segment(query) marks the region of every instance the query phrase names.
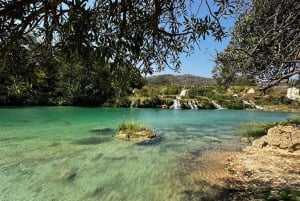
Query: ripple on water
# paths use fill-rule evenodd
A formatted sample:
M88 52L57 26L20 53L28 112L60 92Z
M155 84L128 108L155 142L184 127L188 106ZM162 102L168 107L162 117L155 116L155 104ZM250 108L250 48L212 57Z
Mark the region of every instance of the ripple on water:
M184 198L183 200L216 200L222 196L227 193L225 183L226 179L232 176L225 170L226 160L233 153L227 151L217 150L214 148L209 149L196 149L192 150L181 157L179 164L182 168L179 174L180 179L183 185L187 187L182 193Z
M269 121L280 120L289 117L289 115L268 114L250 115L245 111L238 117L236 111L212 111L200 110L188 114L184 111L176 111L173 116L173 111L167 110L135 110L99 108L90 108L52 107L23 110L17 110L9 119L5 111L0 111L0 128L2 140L0 138L0 200L30 201L35 200L91 200L126 200L145 201L154 200L165 201L226 200L227 192L222 180L226 175L223 169L227 151L235 150L240 146L239 137L233 130L240 122L255 121L265 118ZM153 141L137 144L129 142L114 140L114 128L125 119L132 118L141 120L151 127L156 129L159 137ZM220 113L222 118L215 118L216 114ZM25 140L26 136L35 138L30 140ZM25 120L16 121L21 118Z

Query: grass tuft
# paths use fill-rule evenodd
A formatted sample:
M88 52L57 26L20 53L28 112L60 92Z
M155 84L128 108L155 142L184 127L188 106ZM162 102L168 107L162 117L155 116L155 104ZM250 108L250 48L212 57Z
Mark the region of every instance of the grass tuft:
M247 123L242 125L242 132L244 136L258 138L264 135L266 135L269 129L275 126L280 125L286 126L291 125L300 125L300 118L290 118L282 122L268 123Z
M132 121L126 121L122 123L121 123L118 128L119 131L124 130L122 131L133 132L138 132L148 130L145 126L139 123Z

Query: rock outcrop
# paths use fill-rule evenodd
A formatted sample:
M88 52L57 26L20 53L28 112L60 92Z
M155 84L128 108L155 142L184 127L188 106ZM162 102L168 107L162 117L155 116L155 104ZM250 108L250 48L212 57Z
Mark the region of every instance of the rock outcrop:
M276 126L268 130L268 134L254 141L252 145L245 148L242 152L238 153L229 160L227 170L234 176L233 180L229 182L230 188L256 189L267 188L280 190L281 189L290 189L300 191L300 187L299 183L300 179L300 126Z
M156 137L156 134L153 132L149 130L146 130L134 132L128 132L121 130L117 133L116 137L120 139L132 141L134 141L138 142L151 140L152 138Z
M280 126L280 125L269 129L267 135L260 138L254 141L252 146L257 148L261 148L268 147L281 149L286 150L290 152L299 151L300 149L300 130L299 126Z

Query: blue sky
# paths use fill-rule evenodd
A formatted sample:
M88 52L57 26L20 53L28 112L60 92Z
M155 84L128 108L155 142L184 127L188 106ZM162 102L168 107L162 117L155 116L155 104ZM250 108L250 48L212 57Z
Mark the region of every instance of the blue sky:
M170 69L165 69L164 71L160 72L156 72L155 75L164 74L172 74L177 75L190 74L205 77L212 77L212 70L215 64L213 60L217 50L219 52L225 49L229 43L230 39L230 36L229 36L225 38L221 41L215 41L214 38L209 36L205 40L201 40L200 43L200 49L196 46L194 52L191 56L187 57L184 55L181 56L181 60L182 64L181 69L179 73L175 72ZM232 28L234 24L234 19L235 18L231 17L223 20L223 26L225 26L227 31L229 32L230 28Z
M194 52L191 56L187 57L184 55L181 56L181 60L182 64L180 72L178 73L166 68L164 71L155 73L156 74L190 74L205 77L212 77L212 70L215 64L213 60L217 52L220 52L226 48L229 43L230 39L230 35L221 41L215 41L213 37L209 36L204 40L200 40L200 49L196 46ZM198 1L193 1L192 6L187 5L191 8L191 12L195 14L199 17L203 17L209 14L209 8L205 5L204 1L200 1L196 0ZM229 35L230 30L234 25L236 17L234 14L222 19L221 23L225 28ZM207 1L213 13L215 11L219 8L213 1Z
M203 40L200 41L200 49L196 46L194 53L188 57L184 55L181 56L181 60L182 64L181 69L179 73L175 72L172 70L167 68L163 71L154 73L154 75L163 74L173 74L177 75L182 74L190 74L205 77L212 77L212 70L215 64L213 60L217 50L219 52L226 48L230 40L230 37L225 38L221 41L216 41L210 36ZM199 17L207 15L209 12L207 8L202 1L195 0L191 8L193 13L199 13L198 15ZM230 28L232 28L234 24L234 16L228 17L228 18L222 20L222 24L226 29L229 33ZM208 1L213 11L216 9L216 5L212 1ZM89 0L87 5L92 5L93 0Z

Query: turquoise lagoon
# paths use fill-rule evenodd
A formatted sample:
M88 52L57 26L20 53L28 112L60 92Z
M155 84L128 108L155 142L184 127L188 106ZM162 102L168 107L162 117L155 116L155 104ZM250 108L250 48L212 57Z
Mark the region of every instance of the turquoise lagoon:
M247 145L241 143L240 124L247 122L270 122L279 121L298 116L296 113L283 113L251 111L221 110L172 110L150 109L106 108L54 107L27 107L23 108L0 108L0 201L89 201L104 200L145 201L184 200L226 200L226 190L218 187L212 181L218 177L214 160L213 156L229 151L237 151ZM119 140L114 138L118 124L128 120L142 123L156 131L158 136L155 140L145 143L136 143Z

